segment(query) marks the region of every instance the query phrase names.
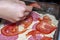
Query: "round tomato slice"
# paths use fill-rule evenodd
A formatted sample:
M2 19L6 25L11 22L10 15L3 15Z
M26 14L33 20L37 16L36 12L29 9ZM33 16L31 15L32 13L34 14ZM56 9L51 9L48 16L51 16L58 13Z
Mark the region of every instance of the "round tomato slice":
M36 30L40 31L41 32L39 33L48 34L52 32L56 29L56 27L49 24L43 21L39 23L36 25Z
M26 17L26 20L25 20L21 23L25 25L24 26L26 29L30 24L31 26L31 24L33 20L33 19L30 15L27 19Z
M18 26L17 28L16 24L10 24L12 25L7 25L1 29L1 33L7 36L13 36L18 34Z
M40 40L52 40L52 38L51 37L47 37L45 36Z
M26 29L22 30L24 31L19 31L18 29L19 27L15 24L11 24L7 25L1 29L1 33L4 35L8 36L12 36L20 34L26 31Z

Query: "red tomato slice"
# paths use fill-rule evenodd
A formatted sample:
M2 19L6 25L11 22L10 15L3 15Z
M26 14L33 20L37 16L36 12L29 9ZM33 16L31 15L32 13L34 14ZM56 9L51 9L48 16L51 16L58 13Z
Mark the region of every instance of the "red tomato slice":
M30 15L26 20L21 23L24 24L25 29L26 28L30 25L31 25L31 24L33 20L33 19Z
M40 31L41 32L39 33L48 34L52 32L56 29L56 27L49 24L43 21L39 23L36 25L36 30Z
M47 37L45 36L40 40L52 40L52 38L51 37Z
M40 32L36 30L33 30L31 31L27 34L26 33L27 38L29 35L32 35L34 38L36 34L40 34Z
M40 32L35 30L30 31L26 36L29 37L27 36L32 35L32 37L36 40L36 34L40 34Z
M6 35L7 36L11 36L19 34L18 33L18 26L17 28L16 24L10 24L12 25L8 25L2 28L1 30L2 34Z
M1 29L1 33L4 35L8 36L12 36L20 34L26 31L26 29L22 30L24 31L19 31L18 28L19 27L15 25L17 24L9 24L11 25L7 25Z

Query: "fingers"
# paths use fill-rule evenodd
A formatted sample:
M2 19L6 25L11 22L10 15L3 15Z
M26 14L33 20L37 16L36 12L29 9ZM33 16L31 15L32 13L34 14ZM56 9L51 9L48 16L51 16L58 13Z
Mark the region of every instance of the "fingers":
M27 12L31 12L33 8L32 6L26 6L26 10Z
M24 14L25 16L29 15L30 12L25 12Z
M2 14L3 16L1 18L2 18L11 22L14 23L14 22L17 22L17 21L24 20L28 14L29 15L29 14L32 11L32 7L30 6L26 6L24 2L20 1L19 2L17 1L18 4L15 3L9 3L9 2L8 3L5 2L3 6L6 5L6 7L4 7L5 9L3 9L3 7L1 9L3 9L2 11ZM7 8L7 7L9 7ZM8 5L7 5L8 4ZM2 6L2 5L1 5ZM4 11L4 12L3 11Z
M32 10L33 7L31 6L26 6L26 9L24 13L25 16L29 15Z
M25 5L25 2L21 1L18 0L17 3Z
M13 23L14 23L20 20L19 18L15 18L3 17L3 19L4 19Z

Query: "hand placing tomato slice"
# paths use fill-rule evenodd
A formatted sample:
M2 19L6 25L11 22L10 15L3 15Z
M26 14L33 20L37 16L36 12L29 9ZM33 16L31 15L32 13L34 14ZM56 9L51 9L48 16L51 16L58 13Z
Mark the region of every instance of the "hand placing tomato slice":
M52 38L51 37L47 37L45 36L40 40L52 40Z
M36 31L37 29L40 33L47 34L48 34L52 32L56 29L56 27L49 24L43 21L39 22L36 26Z
M27 19L22 22L22 23L26 29L29 25L31 25L31 24L33 20L33 19L30 15Z
M9 24L4 27L1 29L1 33L7 36L12 36L17 35L23 33L27 30L26 28L31 24L33 19L32 18L30 15L27 19L22 22L23 25L24 23L24 27L25 27L23 31L19 31L18 28L19 28L17 24L16 26L17 23L15 23ZM20 25L20 24L19 23L19 25Z

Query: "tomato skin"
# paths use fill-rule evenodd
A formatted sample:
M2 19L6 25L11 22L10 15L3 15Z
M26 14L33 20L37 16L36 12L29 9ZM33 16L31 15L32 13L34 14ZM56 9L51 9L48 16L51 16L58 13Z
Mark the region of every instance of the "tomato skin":
M37 29L40 33L45 34L49 34L55 30L57 28L45 22L39 22L36 26L36 31Z
M52 38L51 37L47 37L45 36L40 40L52 40Z

